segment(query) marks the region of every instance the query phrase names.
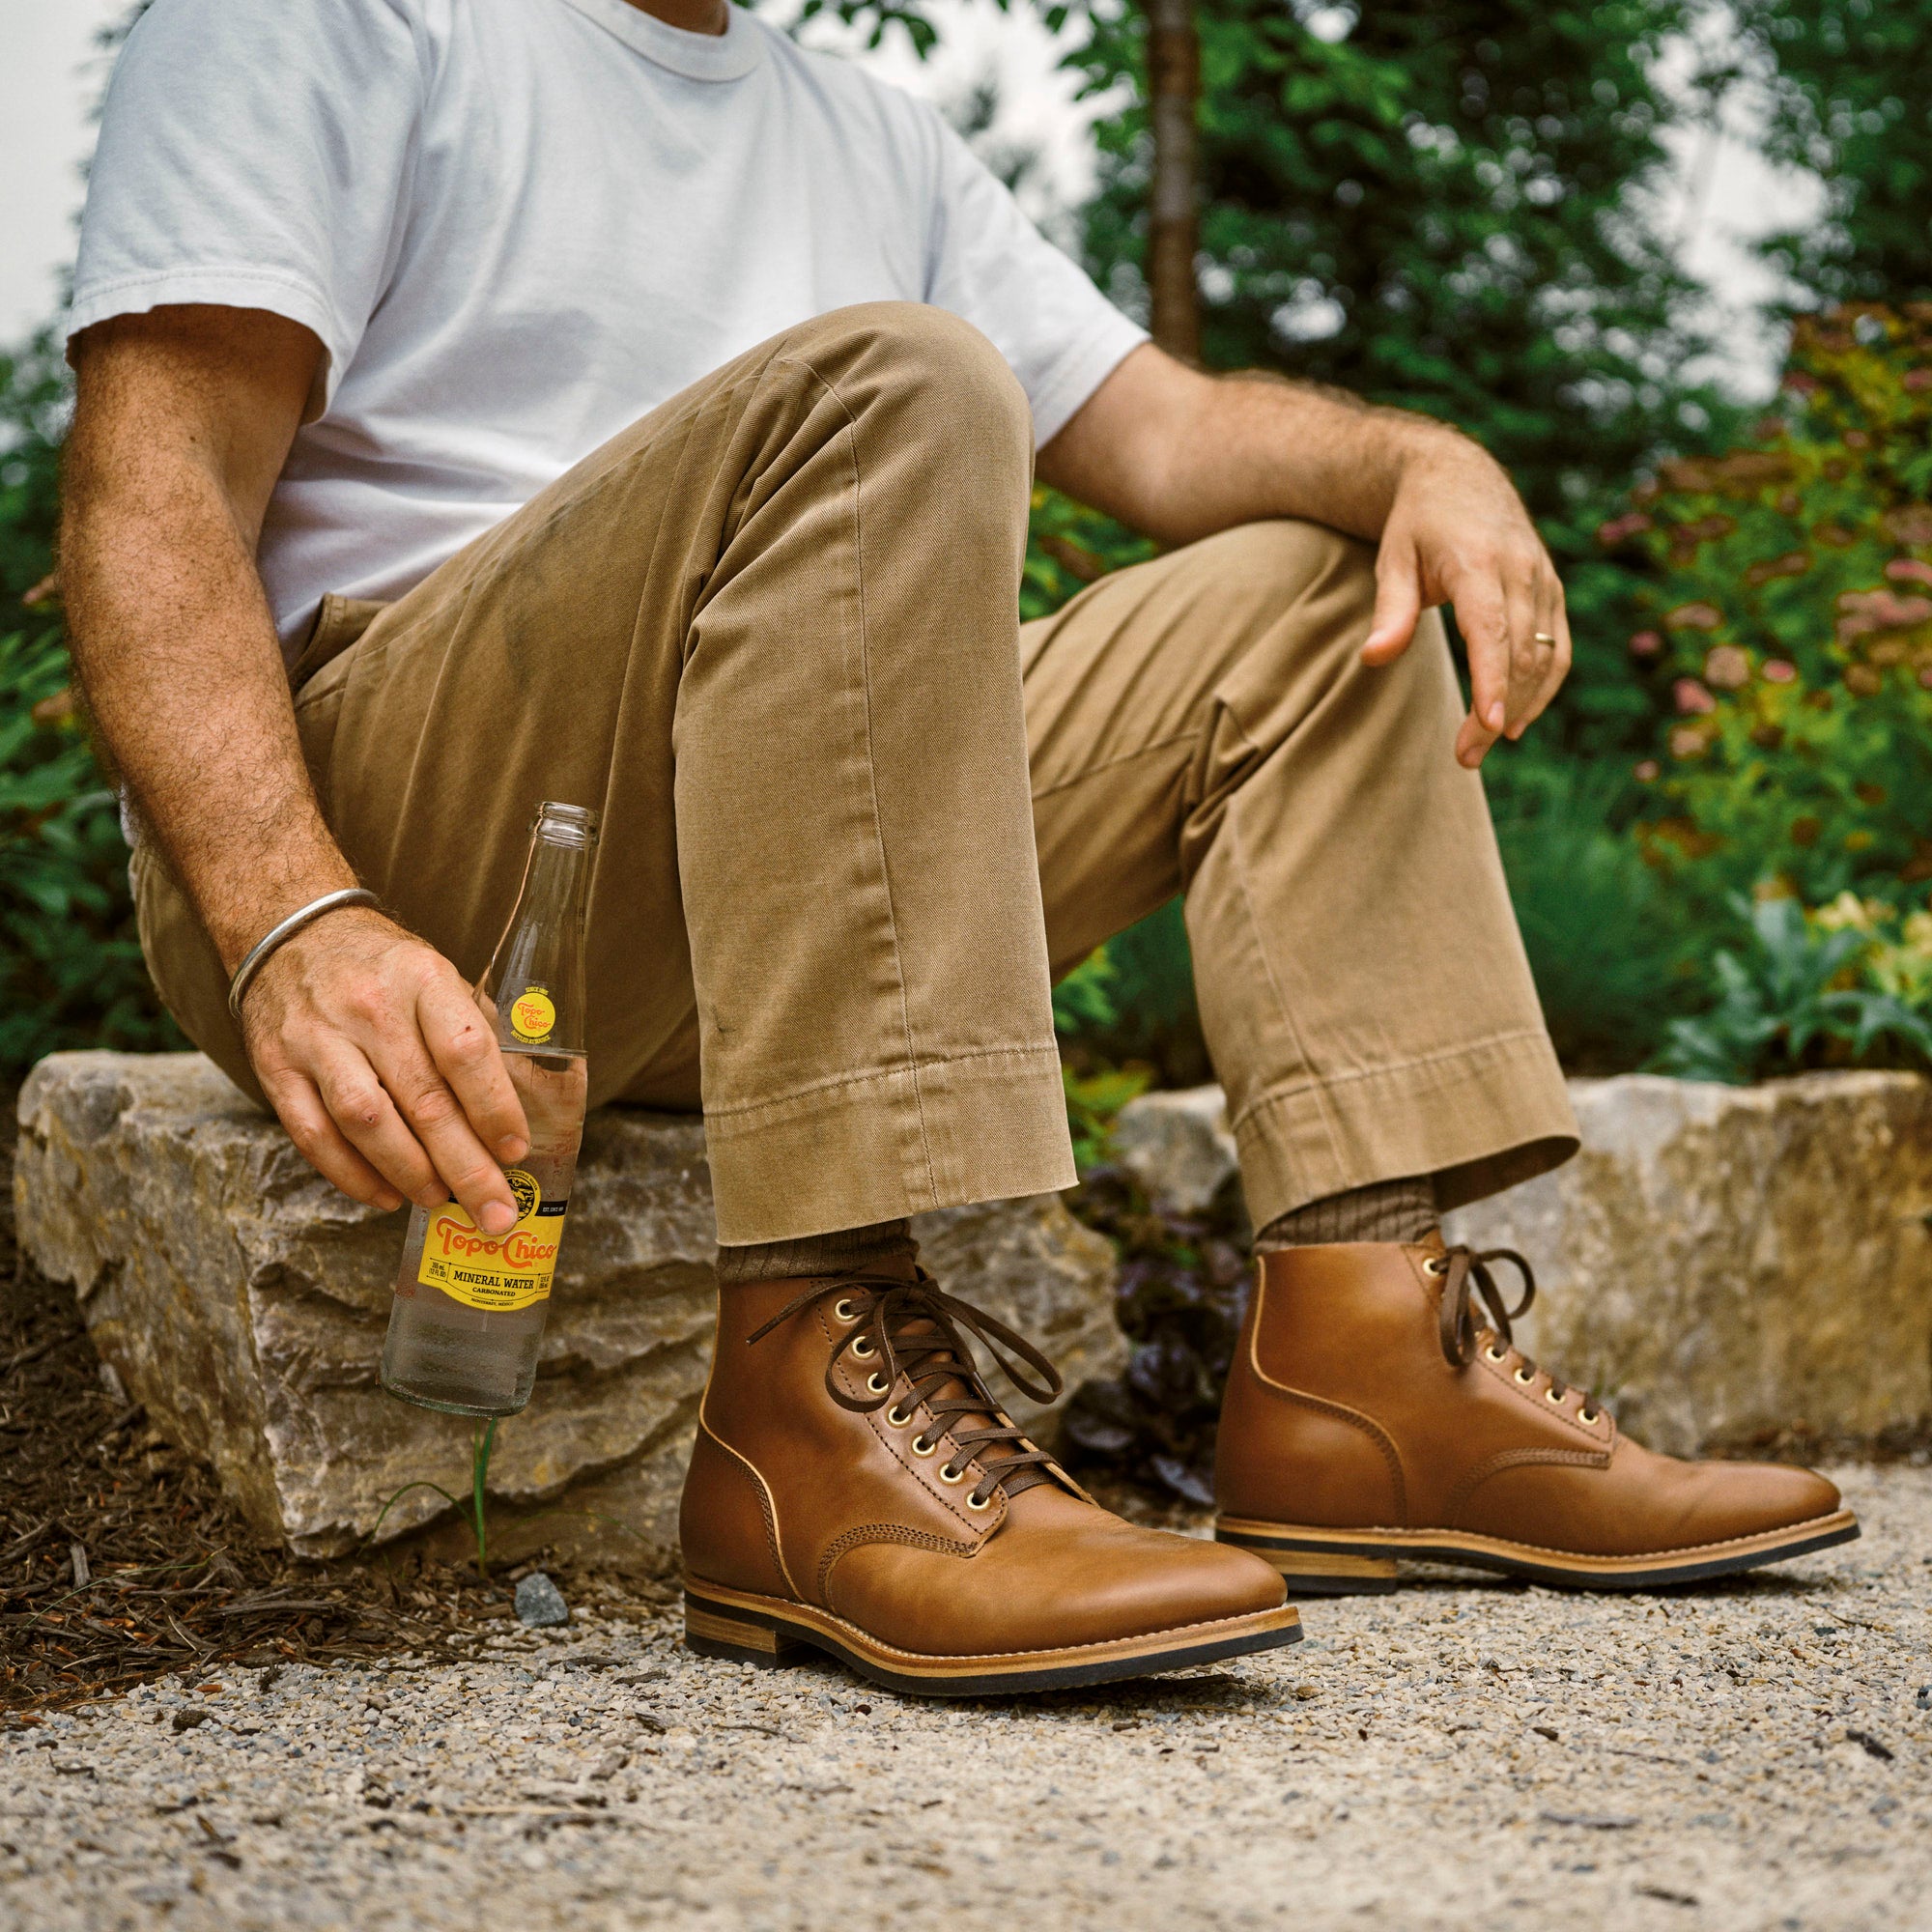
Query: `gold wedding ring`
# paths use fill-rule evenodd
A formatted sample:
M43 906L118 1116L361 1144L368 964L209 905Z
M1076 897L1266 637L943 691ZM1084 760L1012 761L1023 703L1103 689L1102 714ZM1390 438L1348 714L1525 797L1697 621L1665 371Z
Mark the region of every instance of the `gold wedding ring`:
M1539 644L1548 646L1552 648L1556 647L1559 639L1551 634L1538 632L1533 634L1533 641Z

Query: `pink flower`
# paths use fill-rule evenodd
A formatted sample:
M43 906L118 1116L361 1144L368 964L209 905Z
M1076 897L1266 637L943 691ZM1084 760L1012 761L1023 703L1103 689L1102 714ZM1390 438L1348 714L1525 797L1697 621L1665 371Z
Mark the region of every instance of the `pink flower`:
M1718 628L1722 621L1721 612L1714 606L1706 602L1691 602L1678 607L1665 613L1662 621L1667 628L1712 631Z
M1657 760L1647 758L1638 762L1634 769L1634 775L1641 782L1648 783L1657 780L1661 773L1661 766Z
M1903 386L1909 391L1921 391L1932 387L1932 369L1918 368L1906 372L1902 379Z
M1688 677L1680 677L1673 683L1673 696L1677 710L1683 714L1708 714L1715 710L1717 701L1712 693L1698 680Z
M1720 690L1738 690L1747 685L1750 678L1750 663L1745 652L1736 645L1719 645L1708 652L1704 667L1704 676L1707 683Z
M1644 512L1631 512L1621 517L1601 524L1597 532L1598 541L1605 548L1613 548L1631 536L1653 528L1654 519Z
M1886 564L1885 575L1895 582L1910 582L1932 585L1932 564L1910 558L1897 558Z
M1798 674L1795 665L1788 661L1780 659L1766 660L1761 668L1761 674L1766 681L1780 685L1796 682Z
M1662 650L1663 643L1662 634L1653 630L1646 630L1634 634L1629 640L1629 649L1634 655L1645 657L1654 655Z
M1915 546L1932 545L1932 505L1918 503L1901 506L1888 512L1880 519L1881 525L1898 543Z
M1668 745L1672 755L1678 758L1690 758L1701 755L1707 748L1707 735L1695 726L1678 726L1669 733Z

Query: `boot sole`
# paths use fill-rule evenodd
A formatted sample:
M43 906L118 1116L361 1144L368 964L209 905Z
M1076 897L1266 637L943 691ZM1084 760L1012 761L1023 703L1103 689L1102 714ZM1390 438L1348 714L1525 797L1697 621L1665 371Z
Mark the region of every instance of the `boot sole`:
M1215 1538L1257 1554L1282 1574L1293 1595L1387 1594L1398 1587L1398 1558L1479 1567L1555 1587L1596 1591L1651 1589L1705 1581L1789 1559L1856 1540L1861 1532L1853 1511L1844 1510L1755 1536L1683 1549L1614 1557L1583 1555L1463 1532L1421 1530L1338 1530L1219 1517Z
M687 1579L685 1586L685 1644L697 1655L775 1667L803 1662L813 1652L830 1656L871 1682L907 1695L965 1697L1031 1692L1094 1685L1209 1663L1295 1643L1303 1634L1294 1605L1104 1643L992 1656L942 1657L907 1652L878 1641L850 1624L813 1607Z

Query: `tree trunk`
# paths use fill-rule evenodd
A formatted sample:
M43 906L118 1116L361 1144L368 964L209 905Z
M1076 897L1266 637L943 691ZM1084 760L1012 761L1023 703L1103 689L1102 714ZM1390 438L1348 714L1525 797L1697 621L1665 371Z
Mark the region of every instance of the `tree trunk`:
M1153 156L1150 200L1148 276L1151 299L1151 330L1157 345L1179 357L1198 362L1200 352L1200 319L1196 274L1198 175L1196 118L1200 89L1199 48L1191 0L1144 0L1149 25L1147 53Z

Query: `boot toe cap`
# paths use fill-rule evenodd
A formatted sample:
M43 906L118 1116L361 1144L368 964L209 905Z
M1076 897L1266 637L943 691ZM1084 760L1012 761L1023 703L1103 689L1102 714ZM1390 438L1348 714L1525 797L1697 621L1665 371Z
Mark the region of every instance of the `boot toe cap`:
M1833 1515L1843 1507L1840 1492L1830 1480L1808 1469L1790 1465L1754 1463L1713 1463L1703 1465L1711 1491L1700 1516L1703 1541L1726 1541L1772 1533Z

